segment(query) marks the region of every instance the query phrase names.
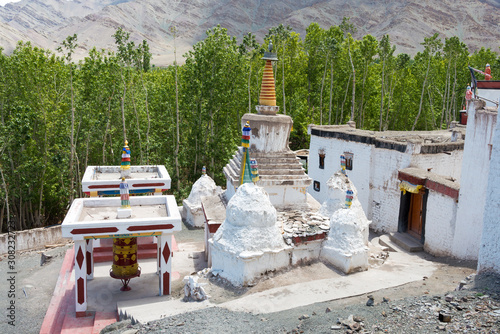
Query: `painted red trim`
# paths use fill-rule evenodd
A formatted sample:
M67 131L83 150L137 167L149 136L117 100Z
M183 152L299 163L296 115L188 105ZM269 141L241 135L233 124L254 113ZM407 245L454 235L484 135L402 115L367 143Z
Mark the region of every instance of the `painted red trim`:
M110 184L106 185L91 185L87 187L90 189L100 189L115 188L119 188L119 184L113 184L109 185Z
M91 275L92 273L92 261L91 259L92 255L88 250L86 253L86 265L87 275Z
M77 301L80 305L84 303L85 301L85 290L84 283L85 285L84 279L80 277L77 281Z
M299 244L311 241L320 240L325 238L325 233L318 233L320 234L312 235L304 237L296 236L298 237L293 237L293 240L295 244Z
M500 89L500 81L495 81L491 80L487 81L484 81L480 80L482 81L477 81L477 88L484 89Z
M421 185L426 188L437 192L454 199L458 199L459 195L459 189L454 188L444 184L430 180L431 179L417 177L400 171L398 173L398 179L404 181L410 182L411 184Z
M76 318L88 317L89 316L93 314L91 312L83 311L79 311L81 312L76 312Z
M90 234L103 233L118 232L118 228L114 227L105 227L101 228L90 228L74 229L69 233L73 234Z
M158 187L165 186L165 183L144 183L140 184L132 184L132 187Z
M82 267L84 259L84 255L80 246L75 259L80 269L82 269Z
M208 228L210 233L216 233L218 229L221 225L220 223L208 223Z
M163 275L163 295L168 295L170 294L169 289L170 291L170 274L169 272L165 272Z
M165 261L165 263L168 263L168 261L170 257L171 254L170 249L167 242L166 244L165 242L165 246L161 254L162 254L163 257Z
M446 185L438 183L434 181L430 180L426 180L425 185L425 187L429 189L437 192L450 197L457 200L459 196L459 189L452 188Z
M404 181L417 185L424 185L426 180L425 178L416 177L416 176L400 171L398 171L398 179Z
M163 224L159 225L151 225L135 226L131 226L126 229L129 231L135 231L154 230L165 230L172 229L174 226L171 224Z

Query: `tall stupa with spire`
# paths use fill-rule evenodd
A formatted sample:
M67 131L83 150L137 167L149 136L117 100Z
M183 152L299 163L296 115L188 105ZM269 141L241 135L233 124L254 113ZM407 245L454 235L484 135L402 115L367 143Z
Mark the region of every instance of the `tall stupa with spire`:
M234 195L241 182L242 161L246 161L244 157L248 152L251 159L255 159L259 167L258 171L259 177L255 183L265 189L269 195L272 204L278 209L292 208L296 209L307 208L307 187L311 185L312 181L305 171L296 155L289 147L289 138L293 122L290 116L278 114L279 108L276 104L276 96L272 62L278 60L276 53L272 52L272 43L270 43L268 52L261 58L266 61L264 70L259 99L259 105L255 106L258 114L248 113L243 116L241 122L243 129L247 123L251 129L248 149L241 146L223 170L226 177L227 195L228 199Z

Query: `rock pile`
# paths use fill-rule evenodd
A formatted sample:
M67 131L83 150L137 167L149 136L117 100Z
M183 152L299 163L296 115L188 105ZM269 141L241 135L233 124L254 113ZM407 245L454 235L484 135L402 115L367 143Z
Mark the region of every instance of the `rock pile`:
M321 239L324 239L330 227L330 219L315 212L298 210L293 210L285 212L278 212L277 215L278 224L281 228L285 242L289 245L291 245L306 241Z

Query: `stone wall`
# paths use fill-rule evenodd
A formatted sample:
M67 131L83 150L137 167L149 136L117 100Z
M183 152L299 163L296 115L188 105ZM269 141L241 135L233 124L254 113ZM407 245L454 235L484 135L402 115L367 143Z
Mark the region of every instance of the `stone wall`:
M62 238L61 231L61 226L52 226L54 227L42 228L38 228L16 232L15 231L16 241L16 251L21 251L25 250L42 248L48 244L54 244L67 241L67 239ZM8 252L8 234L7 233L3 234L0 234L0 254L4 254Z

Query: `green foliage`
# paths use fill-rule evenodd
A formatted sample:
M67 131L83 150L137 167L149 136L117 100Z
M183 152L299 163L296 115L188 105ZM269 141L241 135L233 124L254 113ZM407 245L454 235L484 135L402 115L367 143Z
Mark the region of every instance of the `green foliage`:
M82 196L80 181L87 165L118 165L124 139L128 139L134 164L166 164L174 183L181 185L174 193L179 201L188 196L192 184L201 174L204 164L219 185L224 185L225 179L222 170L240 143L242 115L246 112L256 112L264 63L261 58L271 40L279 59L274 65L277 101L280 111L291 116L294 122L289 145L294 150L309 147L308 124L344 124L352 118L359 128L377 130L430 130L448 127L451 121L458 119L458 112L464 103L464 89L470 81L467 65L483 70L487 62L491 65L493 78L500 78L500 59L495 51L483 48L471 54L457 36L441 40L438 33L423 40L424 50L413 57L397 53L387 34L378 41L369 34L356 39L356 27L345 17L340 25L325 28L311 22L304 37L282 25L270 29L261 46L252 33L244 35L240 44L220 26L207 30L205 39L197 43L186 55L183 66L151 67L151 53L146 40L136 45L121 27L114 33L116 52L92 49L85 59L75 64L72 57L77 44L77 35L69 36L58 49L62 57L21 42L9 57L0 49L0 168L7 187L0 186L0 221L7 221L7 203L11 217L18 221L18 229L59 223L63 218L72 197ZM179 148L177 153L176 118L179 117ZM178 87L178 116L176 110L176 87Z

